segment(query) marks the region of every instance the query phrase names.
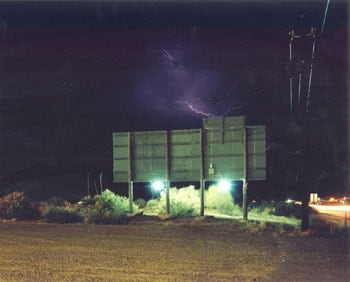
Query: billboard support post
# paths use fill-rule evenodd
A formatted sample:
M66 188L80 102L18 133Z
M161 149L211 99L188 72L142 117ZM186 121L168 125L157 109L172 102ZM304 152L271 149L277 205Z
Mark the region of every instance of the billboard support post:
M133 213L133 184L132 161L132 134L130 131L128 134L128 157L129 161L128 170L128 187L129 205L129 212L132 213Z
M166 189L166 213L169 214L170 214L170 191L169 182L167 181L165 189Z
M200 216L204 216L204 192L205 188L204 171L204 149L204 138L203 129L200 129L200 152Z
M165 158L165 163L166 169L165 173L166 177L165 190L166 188L166 213L169 214L170 214L170 182L169 178L170 170L170 162L169 158L170 150L170 135L168 129L166 132L166 139Z
M243 142L244 146L243 153L243 184L242 188L243 202L242 206L243 208L243 220L248 220L248 214L247 199L247 195L248 181L247 183L248 175L248 134L247 129L244 125L243 130Z
M248 219L248 215L247 198L247 192L248 184L244 178L242 191L243 197L243 219L247 221Z
M129 202L129 213L133 213L133 182L131 181L129 181L128 186Z
M205 185L205 181L203 178L200 182L200 216L204 216L204 197Z

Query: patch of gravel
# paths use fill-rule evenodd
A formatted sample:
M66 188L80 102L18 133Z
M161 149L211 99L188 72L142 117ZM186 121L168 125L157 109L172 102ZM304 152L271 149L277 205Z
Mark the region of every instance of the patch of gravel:
M293 227L257 222L245 222L237 220L208 217L188 218L147 217L141 215L131 218L128 225L46 224L31 222L16 222L0 223L0 281L214 281L350 281L349 264L349 234L334 237L321 237L297 232Z

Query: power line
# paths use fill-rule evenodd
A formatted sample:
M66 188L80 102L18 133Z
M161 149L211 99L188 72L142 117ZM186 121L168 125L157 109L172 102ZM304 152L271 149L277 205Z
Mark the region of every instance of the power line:
M326 20L328 9L330 2L330 0L327 0L327 3L325 9L323 20L321 28L321 35L320 33L321 37L323 33Z

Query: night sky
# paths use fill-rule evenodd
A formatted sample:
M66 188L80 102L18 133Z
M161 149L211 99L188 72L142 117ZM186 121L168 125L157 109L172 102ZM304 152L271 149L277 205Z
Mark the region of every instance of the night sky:
M79 196L85 193L87 171L96 176L103 169L105 187L119 190L112 182L112 132L121 131L200 128L204 114L217 116L246 114L250 123L268 125L268 151L278 155L286 126L290 124L289 104L288 33L292 28L299 34L307 34L312 26L318 29L311 97L311 110L322 120L318 134L325 165L319 179L327 193L343 191L346 184L348 145L347 137L348 51L348 1L330 1L322 36L320 32L325 12L326 0L315 1L126 1L0 2L0 189L3 193L15 190L32 191L40 190L51 196L69 191ZM305 61L305 70L309 67L311 52L311 40L296 41L295 54ZM271 164L272 178L279 174L279 185L288 185L275 167L281 164ZM308 81L304 78L302 88L305 96ZM331 182L336 186L328 188Z

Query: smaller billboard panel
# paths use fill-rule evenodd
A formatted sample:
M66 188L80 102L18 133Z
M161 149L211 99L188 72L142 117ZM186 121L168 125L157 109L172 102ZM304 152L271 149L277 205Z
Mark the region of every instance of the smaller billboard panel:
M116 182L128 182L129 180L129 168L130 164L129 153L129 133L127 132L119 132L117 133L113 133L113 181Z

